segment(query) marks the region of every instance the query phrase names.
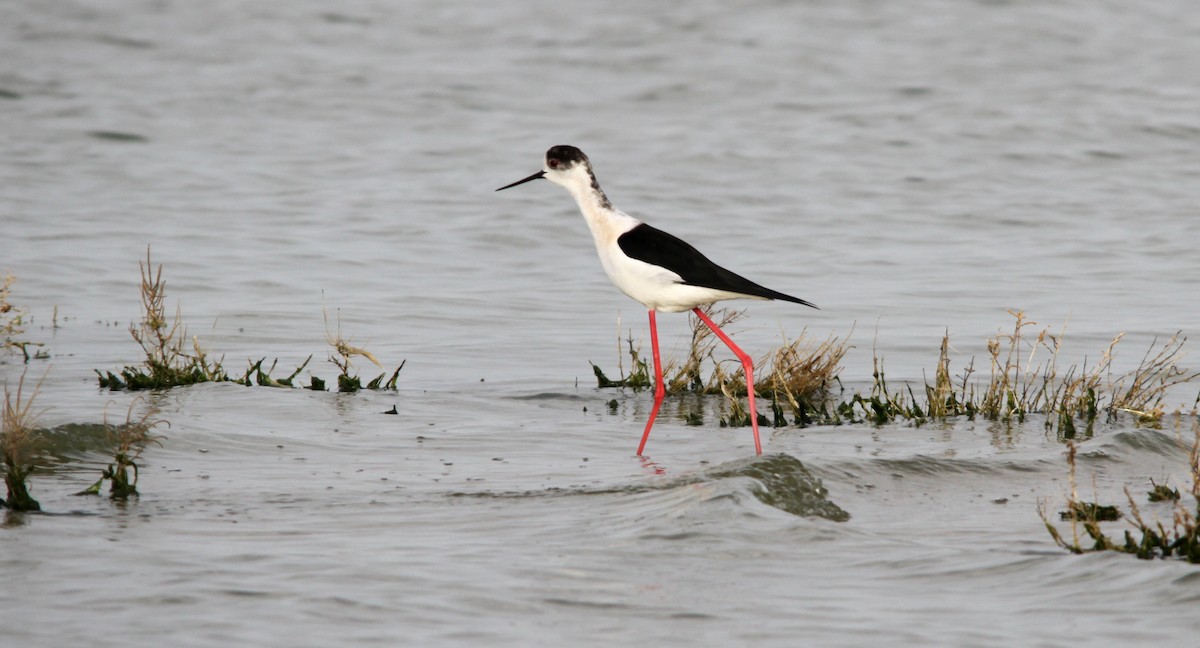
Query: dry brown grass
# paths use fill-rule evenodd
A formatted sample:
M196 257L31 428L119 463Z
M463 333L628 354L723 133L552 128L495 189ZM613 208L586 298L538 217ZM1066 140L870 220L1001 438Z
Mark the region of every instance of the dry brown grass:
M886 408L893 416L885 416L876 422L886 422L896 417L922 419L980 415L990 420L1023 422L1030 413L1044 415L1046 428L1057 429L1061 438L1074 438L1078 421L1089 435L1099 415L1104 412L1111 419L1121 412L1135 414L1139 423L1157 423L1165 412L1164 402L1170 390L1199 378L1200 373L1181 367L1185 338L1177 333L1164 343L1153 341L1138 367L1124 374L1113 376L1113 362L1117 347L1125 334L1117 335L1102 352L1098 361L1089 366L1088 362L1060 370L1058 362L1065 330L1056 334L1030 320L1020 311L1009 311L1014 319L1013 332L995 335L987 341L990 371L988 382L977 385L971 381L975 361L969 362L958 380L951 377L948 336L943 336L933 382L925 384L925 406ZM904 394L890 394L883 401L903 403ZM882 369L876 356L876 392L879 388Z
M12 510L40 510L40 504L30 496L26 482L33 468L36 455L36 440L32 431L41 412L34 409L34 402L46 374L40 379L26 399L24 391L26 375L23 371L14 394L6 384L4 388L4 406L0 416L2 423L0 430L0 454L2 458L7 494L4 504Z
M1190 502L1177 495L1165 499L1171 503L1171 522L1169 527L1161 521L1148 522L1128 486L1124 490L1128 508L1128 518L1131 529L1125 531L1121 540L1113 539L1102 530L1101 523L1106 520L1097 513L1105 511L1116 511L1115 507L1079 502L1076 486L1076 444L1068 440L1067 464L1071 492L1067 500L1067 511L1062 517L1071 521L1071 539L1067 541L1049 517L1046 500L1038 501L1038 512L1048 532L1057 545L1074 553L1101 551L1114 551L1131 554L1143 559L1175 557L1193 563L1200 563L1200 420L1193 420L1193 437L1188 454L1190 481ZM1094 543L1089 547L1083 546L1083 533ZM1149 502L1164 501L1150 492ZM1109 520L1121 517L1118 510Z
M784 425L781 408L789 406L798 421L809 422L817 411L822 419L827 418L821 409L838 379L842 360L850 347L845 340L832 336L821 342L814 341L803 332L790 342L785 336L783 344L761 357L755 364L756 394L775 399L775 425ZM664 385L668 394L691 393L726 396L727 407L721 423L728 425L749 425L749 414L740 399L747 395L745 376L740 362L732 358L719 359L717 355L723 347L711 330L694 314L689 317L691 336L686 357L681 362L669 357L663 361ZM621 373L617 380L609 379L597 366L592 365L600 387L629 387L636 390L653 388L653 377L649 363L630 334L623 344L618 340L618 366ZM722 329L727 329L744 317L745 310L717 309L710 306L703 309ZM623 368L626 353L632 364L627 374ZM688 413L689 420L699 419L699 412ZM766 419L760 414L760 423Z
M1165 411L1164 401L1169 391L1175 386L1185 384L1200 376L1200 372L1187 370L1179 365L1184 355L1183 348L1186 338L1179 331L1159 347L1157 337L1152 343L1137 367L1113 381L1109 389L1111 396L1110 409L1132 413L1147 421L1160 421Z
M229 379L220 361L210 361L196 338L190 340L194 354L190 354L184 349L187 342L186 330L182 323L181 309L177 306L173 319L166 316L166 283L162 277L162 266L153 267L149 246L145 263L139 261L142 319L129 327L130 334L143 350L146 359L140 367L125 366L119 377L110 372L103 374L97 371L101 387L114 390L163 389L177 386Z
M16 282L16 277L5 272L0 278L0 336L2 340L0 344L0 349L13 350L19 350L22 354L26 363L33 357L43 359L49 357L44 351L38 350L31 357L29 347L42 347L44 343L24 341L17 338L24 333L24 310L16 307L11 303L12 288Z

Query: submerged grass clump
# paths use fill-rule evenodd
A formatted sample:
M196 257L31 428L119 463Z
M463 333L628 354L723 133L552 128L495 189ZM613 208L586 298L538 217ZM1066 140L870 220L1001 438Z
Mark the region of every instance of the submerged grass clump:
M37 511L41 509L40 505L29 493L27 479L34 466L36 454L36 440L33 434L34 425L40 413L33 409L33 404L41 385L40 379L27 399L24 395L25 374L23 371L14 394L5 384L4 391L4 405L0 417L2 424L0 428L0 452L7 494L0 504L14 511Z
M1118 507L1079 501L1076 488L1076 461L1077 445L1072 441L1067 441L1067 456L1069 483L1071 491L1066 503L1068 508L1060 513L1061 519L1071 521L1070 540L1066 539L1056 526L1050 521L1045 500L1038 503L1038 512L1048 532L1057 545L1078 554L1100 551L1113 551L1135 555L1141 559L1176 558L1200 565L1200 421L1194 424L1194 434L1189 453L1190 501L1185 501L1177 491L1151 482L1155 488L1146 495L1149 502L1170 503L1171 522L1169 527L1161 521L1147 522L1137 502L1127 486L1124 491L1127 500L1130 529L1125 530L1121 539L1114 539L1103 531L1101 522L1116 520L1123 516ZM1091 539L1092 546L1085 546L1082 535Z
M383 366L371 352L363 348L355 346L341 334L340 317L336 333L331 333L328 328L328 319L326 313L326 338L331 350L328 360L340 370L337 379L339 392L352 393L364 388L357 374L352 375L351 361L354 356L362 356L383 370ZM365 388L375 390L382 389L395 390L398 375L406 362L402 361L385 384L383 381L386 371L368 382Z
M755 365L766 368L756 386L757 394L771 398L771 419L759 414L760 423L779 427L793 423L800 426L867 422L878 426L900 420L919 425L927 421L978 417L1008 423L1021 423L1031 414L1045 415L1045 425L1064 439L1090 435L1102 414L1110 421L1122 413L1134 415L1139 424L1157 424L1165 412L1164 401L1171 388L1200 378L1200 373L1180 367L1185 339L1179 332L1161 344L1155 338L1137 368L1114 377L1112 366L1115 349L1124 334L1116 336L1095 363L1060 370L1058 360L1063 338L1027 319L1023 312L1010 312L1015 320L1011 333L999 334L988 340L989 374L986 382L976 381L973 358L958 377L951 374L949 334L943 335L932 383L928 379L919 391L906 384L897 391L889 386L880 354L873 354L872 386L868 393L855 393L843 400L833 401L835 383L841 389L840 366L849 344L833 336L818 344L802 336L775 349ZM713 358L715 344L709 329L693 317L691 345L682 364L670 358L663 364L666 393L724 394L727 399L727 415L721 417L721 425L748 425L749 414L737 399L746 395L745 379L740 364L731 372L726 371L727 362ZM609 379L598 366L592 365L599 387L629 387L636 390L652 388L654 379L631 336L625 341L632 368L619 379ZM722 327L739 319L743 313L723 309L717 313Z
M113 444L113 461L103 470L100 478L88 488L77 494L82 495L99 494L105 481L110 482L109 497L115 500L123 500L138 494L137 487L139 476L139 467L137 462L148 445L161 445L161 437L153 433L153 429L160 425L170 425L164 420L152 418L155 412L152 407L140 416L135 417L133 412L140 399L135 399L129 406L124 423L115 425L109 424L106 411L103 424L108 438Z
M205 382L230 380L219 361L209 361L197 338L192 338L193 353L189 354L185 349L186 330L183 326L181 310L177 307L174 318L168 319L165 306L166 284L162 277L162 266L153 267L148 248L146 263L139 262L141 278L140 289L143 312L141 320L129 327L130 334L143 350L145 358L141 366L125 366L118 377L111 372L102 373L97 370L100 387L116 390L162 389Z
M757 378L756 393L770 395L774 421L757 412L760 425L787 425L785 407L792 412L795 422L802 425L828 421L832 415L825 407L836 382L841 362L849 347L847 343L832 336L819 343L812 342L802 331L800 336L783 344L755 363ZM663 366L664 385L667 394L724 395L726 410L720 418L720 426L750 426L750 415L741 399L748 395L744 372L740 362L731 359L719 360L715 357L717 339L711 330L692 314L689 318L692 334L687 354L682 362L668 357ZM627 387L637 391L654 388L652 368L629 335L620 347L627 350L631 369L626 373L623 365L624 353L618 353L619 378L611 379L593 362L592 367L599 388ZM726 309L715 310L710 306L703 309L723 329L740 319L745 312ZM703 417L699 412L687 412L685 418L689 424L697 424ZM727 371L730 362L736 367Z
M120 390L162 389L207 382L231 382L247 386L300 387L296 380L311 360L311 355L285 378L276 379L271 376L279 360L275 360L264 369L265 357L250 361L247 370L240 377L231 377L224 368L222 360L211 360L195 336L191 338L191 352L185 348L187 337L182 321L181 309L177 307L173 318L167 318L165 303L166 284L162 277L162 266L153 267L148 249L146 263L138 262L141 274L140 290L143 312L141 320L129 328L131 335L143 350L145 358L141 365L124 367L119 373L96 371L101 389ZM331 348L330 361L341 370L337 379L339 392L353 392L362 389L383 389L394 390L404 362L384 381L385 372L363 386L357 375L352 375L350 359L354 356L363 356L382 367L373 354L362 348L353 346L341 336L340 327L336 336L329 333L326 319L326 335ZM326 382L312 375L307 389L325 391Z
M7 350L19 350L22 354L26 363L32 358L29 351L29 346L42 347L43 343L25 341L17 338L24 333L24 310L14 307L10 301L11 291L16 279L13 275L5 273L0 278L0 335L3 339L0 348ZM33 358L43 359L49 356L44 351L39 350L34 353Z

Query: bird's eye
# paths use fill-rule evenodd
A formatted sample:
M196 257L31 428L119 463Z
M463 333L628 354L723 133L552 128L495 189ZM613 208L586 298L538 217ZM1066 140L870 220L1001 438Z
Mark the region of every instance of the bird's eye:
M552 169L557 169L559 166L559 161L554 159L552 159L547 161L547 166Z

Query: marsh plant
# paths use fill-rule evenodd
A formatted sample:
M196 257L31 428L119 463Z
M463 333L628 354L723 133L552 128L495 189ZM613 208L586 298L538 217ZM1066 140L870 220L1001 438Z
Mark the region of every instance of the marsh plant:
M278 358L274 360L269 368L263 369L265 357L251 363L243 378L233 380L237 383L248 386L255 385L273 387L284 387L289 388L297 386L295 380L312 359L310 354L288 377L276 379L271 376L278 362Z
M125 366L118 377L111 372L101 373L97 371L100 387L115 390L162 389L205 382L230 380L219 361L210 361L197 338L190 339L191 353L187 349L188 341L179 306L170 319L166 312L166 284L162 277L162 266L153 267L148 247L146 263L139 262L141 278L140 291L143 312L140 321L129 326L130 334L143 350L145 358L141 366Z
M0 335L3 339L0 348L11 351L19 350L22 354L26 363L32 358L43 359L49 357L44 351L38 350L31 357L29 347L42 347L42 343L25 341L18 338L24 333L24 310L13 306L10 300L12 288L17 279L12 275L5 273L0 278Z
M165 420L153 418L155 410L149 407L142 415L135 417L133 412L136 406L142 403L139 398L129 404L124 424L109 424L106 410L103 424L108 438L113 446L113 461L103 470L100 479L78 495L99 494L105 481L109 482L109 497L115 500L123 500L138 493L139 467L138 462L147 445L161 445L161 436L153 433L154 429L161 425L170 426Z
M14 393L6 383L4 390L4 402L0 432L0 456L2 460L7 496L1 503L13 511L40 511L40 505L29 493L27 480L35 465L37 440L34 435L34 427L40 412L33 409L33 405L41 385L41 379L29 395L25 396L25 373L23 372Z
M1127 501L1129 526L1120 539L1114 539L1104 532L1101 523L1124 517L1115 506L1080 501L1078 496L1076 482L1076 443L1067 441L1068 479L1070 490L1061 519L1070 521L1070 539L1066 539L1049 517L1046 501L1039 501L1038 512L1050 536L1061 547L1077 554L1100 551L1113 551L1131 554L1142 559L1175 557L1193 563L1200 563L1200 422L1194 422L1193 437L1188 454L1190 481L1190 498L1181 497L1177 490L1153 483L1154 488L1146 494L1150 503L1169 503L1170 526L1159 520L1148 522L1132 492L1126 486L1124 493ZM1085 546L1084 536L1092 540L1091 546Z
M1124 334L1116 336L1093 364L1086 362L1061 370L1058 361L1064 335L1041 329L1020 311L1009 311L1015 322L1011 333L998 334L987 341L989 375L985 383L976 380L974 358L957 377L951 374L948 335L943 336L932 384L927 380L919 396L910 386L894 392L886 383L882 360L875 354L872 391L868 397L856 394L837 408L846 421L865 420L879 425L902 419L919 425L929 419L942 420L956 417L981 418L1008 423L1022 423L1030 414L1044 415L1044 425L1064 440L1091 435L1098 419L1113 420L1121 413L1132 414L1139 424L1156 424L1164 416L1166 395L1175 387L1195 380L1200 374L1180 367L1186 338L1177 333L1161 344L1156 337L1136 368L1122 374L1114 374L1113 363L1116 348Z
M120 390L163 389L206 382L231 382L247 386L298 387L297 378L311 360L311 355L285 378L272 378L278 359L265 367L265 357L249 361L249 366L243 375L231 378L223 366L223 359L210 359L196 337L188 338L183 323L181 309L177 306L173 317L168 317L166 307L166 286L161 265L153 266L148 248L146 262L139 262L142 318L128 329L144 353L144 359L139 366L125 366L119 373L96 371L101 389ZM326 334L331 348L330 361L339 368L338 391L351 392L361 389L394 389L403 363L385 380L385 373L363 385L356 374L352 374L351 358L361 356L382 367L371 351L353 345L340 334L340 322L337 335L329 333L326 315ZM313 375L307 389L324 391L326 382Z
M1156 424L1165 413L1165 399L1172 388L1195 380L1200 374L1180 367L1186 338L1177 333L1161 343L1155 338L1136 369L1115 375L1112 366L1116 348L1123 335L1116 336L1096 361L1061 369L1058 362L1064 335L1039 326L1020 311L1009 311L1015 320L1011 332L997 334L987 341L988 371L986 382L978 378L973 358L958 376L952 373L949 334L943 335L931 382L927 377L921 390L905 384L898 388L889 385L881 355L873 352L871 390L835 402L835 392L841 392L840 365L849 345L833 336L818 344L803 336L784 344L756 363L767 368L755 391L771 399L771 418L758 414L760 423L779 427L793 423L800 426L852 423L888 424L898 420L917 424L960 417L985 419L1020 424L1031 414L1044 415L1045 426L1064 440L1091 435L1098 419L1114 420L1121 413L1133 415L1139 424ZM747 393L740 365L727 372L728 361L716 361L710 331L693 316L691 345L683 363L668 358L663 365L667 393L725 394L727 414L721 417L721 425L747 425L750 416L738 399ZM620 379L609 379L599 367L592 365L599 387L627 387L637 390L653 387L649 366L630 337L624 341L632 367L627 374L619 359ZM739 319L743 313L721 310L717 315L722 327Z
M327 342L330 347L329 361L340 369L337 379L339 392L353 393L364 388L357 374L352 374L352 358L356 356L364 357L381 369L385 368L372 353L365 348L354 346L351 341L343 337L341 332L340 313L338 319L336 333L330 332L327 311L325 317ZM406 362L402 361L385 384L386 371L367 383L365 389L395 389L398 375Z
M803 332L793 340L783 339L783 344L755 362L757 375L756 394L767 395L772 399L773 420L757 412L760 425L786 425L786 411L792 413L797 424L809 424L815 420L826 421L829 415L825 406L838 381L841 362L850 346L832 335L823 342L814 342ZM750 425L750 414L742 400L747 394L745 375L739 361L716 358L717 340L713 332L694 315L689 315L691 337L686 357L681 361L671 358L665 359L663 368L664 386L668 395L691 394L724 395L726 406L719 425L736 427ZM637 391L653 388L653 372L630 334L618 347L618 379L610 379L598 365L591 364L599 387L627 387ZM741 319L745 312L707 306L702 309L723 329ZM697 411L686 415L689 424L695 424L701 417ZM626 352L630 361L630 370L625 372L624 359Z

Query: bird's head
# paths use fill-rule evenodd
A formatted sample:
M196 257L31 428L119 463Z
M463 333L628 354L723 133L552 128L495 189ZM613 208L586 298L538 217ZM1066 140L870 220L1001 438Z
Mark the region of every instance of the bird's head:
M595 186L595 180L587 156L579 149L573 146L565 145L559 145L551 148L547 151L543 169L523 179L500 188L495 191L507 189L537 179L544 178L564 187L570 188L574 185Z

